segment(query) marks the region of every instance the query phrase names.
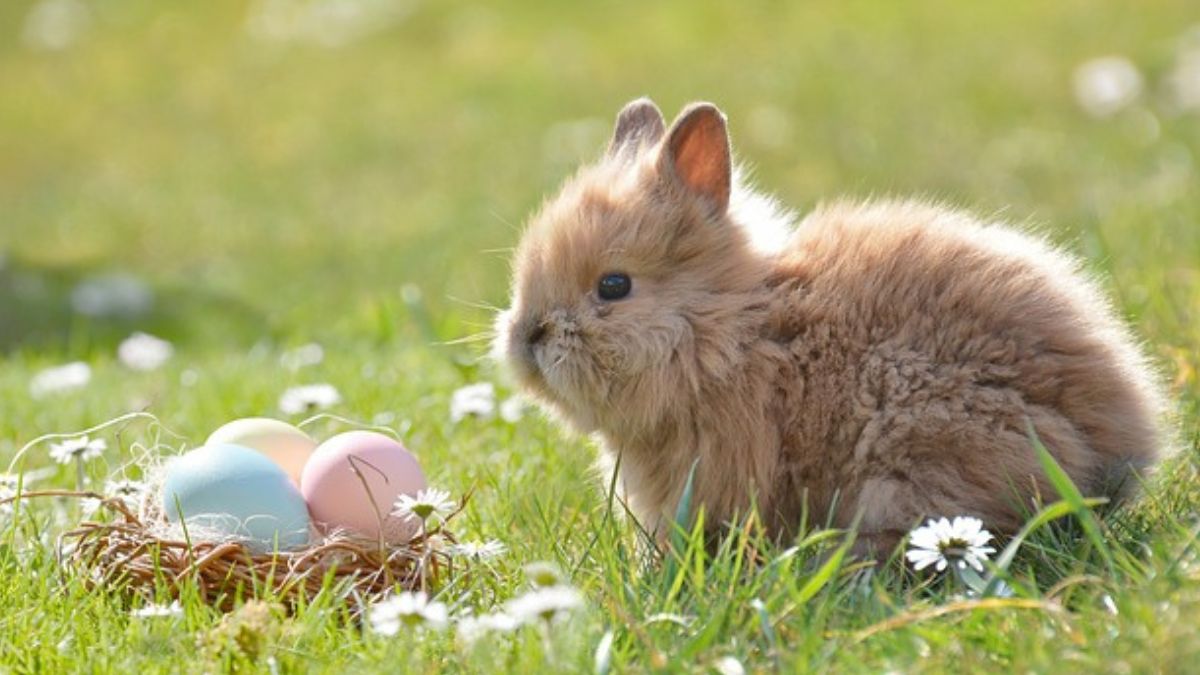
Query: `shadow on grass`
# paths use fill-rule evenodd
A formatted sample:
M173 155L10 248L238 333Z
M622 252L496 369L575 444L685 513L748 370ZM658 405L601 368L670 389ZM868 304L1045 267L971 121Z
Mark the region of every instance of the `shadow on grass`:
M242 299L195 286L156 286L130 273L105 268L40 266L18 259L0 260L0 354L7 355L20 351L63 352L79 356L95 351L110 351L134 331L147 332L179 344L198 343L220 344L242 343L270 336L271 327L263 312Z

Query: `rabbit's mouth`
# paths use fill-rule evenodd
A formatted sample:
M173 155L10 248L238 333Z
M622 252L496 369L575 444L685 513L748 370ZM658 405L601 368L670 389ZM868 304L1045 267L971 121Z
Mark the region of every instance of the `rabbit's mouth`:
M590 380L587 366L581 360L586 352L583 335L574 321L560 312L553 312L541 320L526 316L520 316L510 308L499 315L497 321L497 340L492 353L507 363L518 381L528 393L557 409L567 417L578 418L582 410L590 408L585 402Z
M496 342L493 346L493 355L508 364L522 385L544 398L554 400L560 398L554 391L547 375L562 365L565 354L552 357L547 355L545 329L526 319L519 319L512 308L500 313L497 318Z

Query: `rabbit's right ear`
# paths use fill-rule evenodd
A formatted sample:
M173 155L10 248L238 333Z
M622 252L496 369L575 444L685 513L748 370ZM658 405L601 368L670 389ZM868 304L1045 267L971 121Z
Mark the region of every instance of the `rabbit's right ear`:
M672 125L659 159L660 170L664 176L675 180L689 193L704 199L720 214L728 209L732 185L732 165L730 144L725 117L717 107L710 103L694 103L686 108Z
M607 151L609 156L615 156L629 149L636 151L638 147L652 145L658 142L665 130L665 121L659 108L648 98L643 97L630 102L618 114L615 130Z

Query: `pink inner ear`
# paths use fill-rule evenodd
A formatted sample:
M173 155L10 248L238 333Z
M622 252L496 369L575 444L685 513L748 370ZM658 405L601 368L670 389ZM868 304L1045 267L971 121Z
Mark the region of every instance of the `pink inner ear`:
M728 143L724 127L717 114L705 115L691 124L673 139L672 148L676 173L688 188L712 200L722 212L727 208L730 196L730 161Z

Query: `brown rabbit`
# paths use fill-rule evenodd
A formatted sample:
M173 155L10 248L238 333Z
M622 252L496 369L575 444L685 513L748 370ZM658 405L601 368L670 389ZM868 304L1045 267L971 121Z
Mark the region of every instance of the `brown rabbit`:
M619 489L648 530L663 534L696 459L694 498L715 525L757 508L774 536L793 534L806 511L812 521L847 527L860 515L860 544L886 554L921 519L934 516L975 515L994 531L1014 532L1036 496L1055 497L1040 468L1027 431L1030 425L1085 495L1121 496L1159 455L1161 404L1153 373L1111 307L1070 257L1039 239L935 204L918 201L838 202L820 207L795 226L767 199L741 185L733 171L725 118L713 104L691 104L667 131L657 106L643 98L622 109L607 154L594 165L584 168L532 219L516 253L512 307L499 316L497 347L531 396L577 430L599 436L603 467L619 470ZM782 246L764 246L774 234Z

